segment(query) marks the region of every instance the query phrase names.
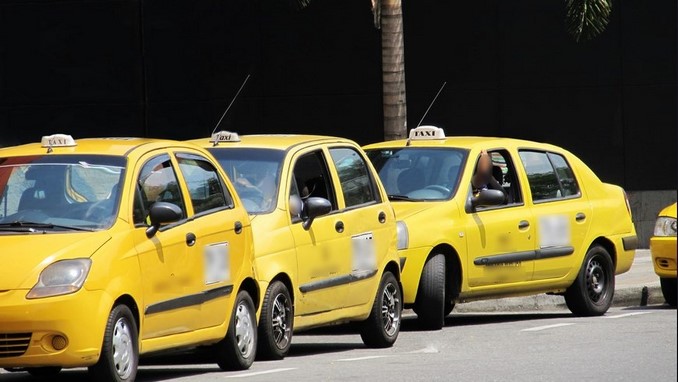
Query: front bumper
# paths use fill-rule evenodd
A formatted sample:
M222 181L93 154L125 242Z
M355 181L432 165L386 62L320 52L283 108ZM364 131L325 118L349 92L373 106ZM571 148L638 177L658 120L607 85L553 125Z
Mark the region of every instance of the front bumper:
M677 255L677 237L652 237L650 240L650 247L654 269L657 275L662 278L677 278L677 273L676 261Z
M0 367L33 367L50 366L73 367L89 366L97 362L102 344L105 327L113 300L103 291L89 291L82 289L74 294L31 300L24 298L28 290L13 290L0 292ZM58 336L64 337L66 346L60 350L55 349L54 344L64 343Z

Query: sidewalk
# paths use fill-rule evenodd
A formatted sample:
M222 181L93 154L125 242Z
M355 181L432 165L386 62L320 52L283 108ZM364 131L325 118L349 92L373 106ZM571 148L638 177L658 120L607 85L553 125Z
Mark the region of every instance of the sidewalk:
M629 271L616 277L616 286L612 306L621 307L660 304L664 303L658 276L654 272L649 249L641 249L636 251L633 265ZM510 311L567 310L563 296L557 296L541 294L533 296L508 298L472 302L455 305L454 311L459 313L474 312ZM643 298L643 287L647 287L647 298Z

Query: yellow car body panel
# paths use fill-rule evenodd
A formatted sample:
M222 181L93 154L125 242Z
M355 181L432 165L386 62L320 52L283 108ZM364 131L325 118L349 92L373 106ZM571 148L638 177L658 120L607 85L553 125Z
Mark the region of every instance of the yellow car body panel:
M238 141L213 143L207 138L188 141L206 148L214 155L237 186L238 170L225 165L227 160L220 155L239 150L263 149L278 152L281 157L278 182L279 186L270 209L257 212L250 211L254 238L255 263L257 279L262 294L259 306L264 303L264 295L270 283L276 280L285 282L294 302L294 331L340 322L364 320L368 317L383 273L389 266L396 277L400 278L396 244L395 216L384 190L375 175L379 202L348 208L343 192L335 192L336 207L329 213L315 218L308 230L303 228L301 222L292 217L289 196L294 180L294 165L304 156L320 152L325 159L332 189L343 190L330 150L338 148L348 148L363 156L361 148L350 140L334 137L307 135L244 135L239 137ZM374 265L368 270L356 269L352 258L354 238L368 233L374 246ZM375 174L369 161L363 158L371 173ZM378 221L380 214L385 218L383 224ZM249 196L240 193L241 199L246 200Z
M620 187L603 183L586 165L568 151L553 145L509 138L473 137L444 137L424 140L412 139L375 143L363 147L373 161L389 193L399 189L397 175L403 172L397 165L387 168L375 164L387 156L399 157L405 167L412 165L413 159L407 159L407 150L426 149L456 149L461 159L460 168L455 193L447 198L409 201L399 195L391 196L397 220L406 222L409 238L408 248L399 250L401 257L406 258L402 271L405 306L414 306L420 289L419 281L426 260L436 254L445 254L448 273L446 280L446 295L453 294L452 303L502 297L519 296L550 292L563 293L576 278L588 249L595 243L601 244L611 253L616 275L628 271L633 261L637 241L635 230L624 192ZM522 201L506 206L490 207L475 211L470 210L471 182L478 158L482 150L500 152L512 162ZM534 202L520 154L527 151L555 153L564 158L572 169L579 186L579 194ZM559 235L557 249L540 233L540 227L547 223L544 219L554 220L566 227L567 235ZM431 170L423 167L418 172L425 172ZM457 273L451 274L453 268Z
M177 141L126 138L76 140L76 146L47 148L36 143L0 149L0 185L3 189L10 178L24 175L11 173L11 166L20 162L27 166L33 161L70 163L68 157L84 158L68 165L80 169L101 168L102 179L112 170L86 161L92 158L116 158L119 163L114 214L109 224L87 225L84 217L58 218L74 227L55 228L7 223L0 228L0 258L4 265L0 269L0 337L25 335L25 351L12 355L3 354L8 350L0 344L0 367L79 367L94 365L100 357L105 328L111 311L116 304L127 304L135 317L139 340L139 354L181 347L212 343L222 340L226 335L236 294L248 278L254 286L252 233L248 215L224 173L208 153L199 147ZM185 203L185 216L180 221L163 226L150 238L146 235L147 224L135 222L135 192L140 172L149 159L163 155L170 159L178 180L177 189ZM188 189L182 164L177 162L177 155L191 155L211 162L232 199L233 206L196 213L191 200L200 200ZM80 258L89 259L91 264L82 286L72 293L36 298L26 298L34 290L44 269L58 261ZM205 265L209 245L228 246L228 275L221 279L211 279ZM62 210L74 213L88 200L73 170L69 170L62 193L71 205ZM15 208L18 198L1 200L5 209L0 218L11 218L6 208ZM57 350L51 345L54 335L66 337L67 347ZM240 233L236 234L233 227L223 227L225 222L241 222ZM198 238L190 245L187 233ZM254 289L252 298L258 300L258 293ZM45 197L36 191L31 197ZM42 214L25 212L37 217ZM13 216L23 214L20 210Z
M677 273L676 260L677 244L676 235L672 236L654 236L650 238L650 247L654 269L656 274L661 278L677 278ZM676 202L660 211L658 217L671 218L675 221L677 214Z

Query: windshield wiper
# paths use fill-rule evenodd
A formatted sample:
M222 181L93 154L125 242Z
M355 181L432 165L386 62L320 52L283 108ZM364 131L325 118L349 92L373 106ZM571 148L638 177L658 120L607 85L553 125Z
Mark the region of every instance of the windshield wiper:
M413 199L409 197L404 195L390 194L388 196L389 201L390 200L404 200L409 201Z
M41 223L26 221L15 221L7 223L0 223L0 230L15 230L21 232L33 232L37 230L58 229L80 231L92 231L92 229L74 226L58 225L50 223Z

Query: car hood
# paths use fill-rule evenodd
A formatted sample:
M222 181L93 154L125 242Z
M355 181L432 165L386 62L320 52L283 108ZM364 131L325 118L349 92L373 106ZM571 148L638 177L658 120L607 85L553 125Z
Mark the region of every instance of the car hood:
M0 291L16 289L29 289L33 287L41 271L48 265L58 260L74 258L87 258L92 256L94 252L110 239L110 234L104 230L99 232L83 232L65 233L6 235L0 236L0 272Z
M396 220L406 220L422 212L430 210L436 208L440 207L445 202L441 201L423 202L399 201L392 201L391 203L394 209L396 216Z

